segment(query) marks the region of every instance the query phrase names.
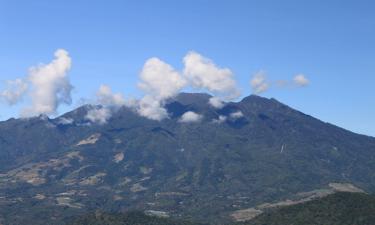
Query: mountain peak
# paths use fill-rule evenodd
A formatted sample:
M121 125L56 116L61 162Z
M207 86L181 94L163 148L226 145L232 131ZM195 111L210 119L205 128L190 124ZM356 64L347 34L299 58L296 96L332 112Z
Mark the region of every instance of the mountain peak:
M272 98L271 99L264 97L254 94L252 94L248 96L243 98L241 101L242 102L264 102L276 100Z
M182 104L186 105L195 104L199 103L197 104L207 103L212 96L206 93L192 93L182 92L178 94L174 99Z
M291 108L286 105L280 102L273 98L269 98L263 97L256 95L253 94L244 98L239 102L241 105L249 107L255 109L260 109L264 110L267 109L278 108L282 107L285 108L285 107L289 108Z

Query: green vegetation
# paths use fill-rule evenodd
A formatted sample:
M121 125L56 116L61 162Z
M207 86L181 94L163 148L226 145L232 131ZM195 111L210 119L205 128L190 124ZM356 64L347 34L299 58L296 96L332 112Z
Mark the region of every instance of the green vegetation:
M96 213L91 214L77 218L72 222L67 223L67 225L203 225L205 224L182 221L177 221L172 219L164 218L160 218L152 216L148 216L140 212L128 212L130 213L120 214Z
M290 206L286 206L270 210L247 222L226 225L373 225L375 220L375 196L362 193L339 192L328 196L308 202ZM94 213L76 218L73 222L66 223L68 225L204 225L202 224L175 220L167 218L160 218L146 215L141 212L129 212L131 213L120 214Z
M341 192L319 199L297 205L284 207L264 213L255 218L249 222L242 224L245 225L373 225L375 222L375 197L364 193L352 193Z

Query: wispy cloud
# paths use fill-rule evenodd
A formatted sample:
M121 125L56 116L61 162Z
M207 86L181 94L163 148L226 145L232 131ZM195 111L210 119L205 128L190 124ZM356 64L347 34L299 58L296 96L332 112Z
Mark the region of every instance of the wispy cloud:
M89 110L85 117L85 119L86 119L93 123L102 124L100 125L107 123L107 121L111 118L112 114L112 113L109 108L103 107L99 107L101 108L94 108Z
M254 93L256 94L260 94L268 90L270 86L269 82L267 80L266 74L264 71L260 71L256 73L250 81L251 88L252 88Z
M126 104L126 102L124 96L120 93L113 93L111 87L107 85L101 85L99 88L99 89L96 94L98 103L104 106L121 106Z
M212 119L214 120L211 122L215 123L220 124L226 121L227 119L227 117L223 115L218 115L220 116L216 119Z
M250 85L252 89L254 94L261 94L267 91L272 88L283 88L281 89L288 88L304 87L306 86L310 83L307 77L303 74L298 74L294 76L293 80L275 80L277 81L268 80L267 75L265 71L260 71L256 73L255 73L251 79L250 81Z
M28 84L22 79L14 79L16 80L12 80L6 81L6 89L0 92L0 99L10 105L14 105L20 101L27 91L28 87Z
M309 81L304 74L299 74L295 76L293 80L296 85L301 87L306 86L310 83Z

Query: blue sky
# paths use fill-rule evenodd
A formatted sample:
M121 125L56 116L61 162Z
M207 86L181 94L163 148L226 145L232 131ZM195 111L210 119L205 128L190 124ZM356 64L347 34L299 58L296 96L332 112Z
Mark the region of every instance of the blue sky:
M73 105L59 107L60 113L78 106L80 98L92 98L101 84L109 84L114 91L122 93L126 96L141 96L137 87L138 75L147 59L157 57L168 63L178 70L183 70L182 59L189 51L193 50L213 60L218 65L232 70L244 97L252 93L249 82L254 73L260 70L265 70L269 80L291 80L297 73L304 73L311 83L305 88L272 88L260 95L267 97L273 97L297 109L320 119L359 133L375 136L375 2L362 0L292 1L243 0L223 1L192 0L186 1L141 1L112 0L100 1L66 0L62 1L40 0L31 1L23 0L0 0L0 88L5 81L28 75L28 67L50 62L56 49L62 48L68 51L72 60L72 67L68 74L73 87ZM0 102L0 120L18 116L21 108L28 104L27 99L13 107Z

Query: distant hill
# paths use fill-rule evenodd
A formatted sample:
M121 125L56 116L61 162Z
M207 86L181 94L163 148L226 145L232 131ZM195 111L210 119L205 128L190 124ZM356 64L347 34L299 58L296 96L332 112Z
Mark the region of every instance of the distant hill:
M140 116L130 108L124 107L116 111L106 124L90 124L85 116L87 111L100 106L85 105L54 119L43 116L27 119L11 119L0 123L0 224L30 224L56 224L65 218L98 210L109 212L120 212L132 210L146 211L151 210L163 212L173 218L192 219L205 222L232 222L234 212L267 203L271 204L289 199L298 199L302 193L329 188L330 184L350 184L369 193L375 192L375 138L356 134L312 117L275 100L252 95L237 102L230 102L220 109L216 109L207 104L211 95L183 93L168 101L166 107L171 118L160 121L153 121ZM199 123L181 123L180 116L189 110L204 116Z
M375 225L375 196L362 193L339 192L332 195L301 204L283 207L261 214L254 219L240 225Z

